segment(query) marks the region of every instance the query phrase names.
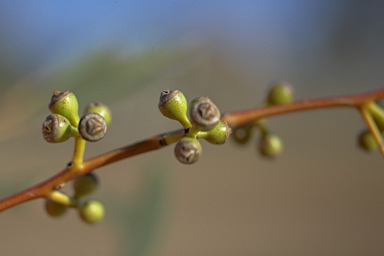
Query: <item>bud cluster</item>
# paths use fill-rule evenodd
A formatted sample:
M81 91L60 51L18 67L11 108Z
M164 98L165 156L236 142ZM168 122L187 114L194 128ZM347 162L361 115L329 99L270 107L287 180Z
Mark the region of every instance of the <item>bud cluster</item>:
M60 143L66 141L72 137L77 137L81 136L84 140L91 141L97 141L101 139L106 135L107 127L111 122L111 114L108 107L101 103L93 103L89 104L84 115L80 118L78 111L78 102L76 97L72 92L68 91L63 92L55 91L52 96L49 105L49 109L52 114L49 115L43 123L42 130L43 138L50 143Z
M98 102L89 104L84 114L81 118L78 113L78 103L77 99L73 93L69 91L63 92L55 91L52 96L49 105L50 113L42 124L42 134L44 139L50 143L59 143L67 141L71 137L76 138L74 154L72 163L81 164L84 151L85 141L97 141L103 138L107 131L107 127L111 122L111 112L107 106ZM46 200L45 205L46 212L53 217L58 217L64 214L68 208L77 208L80 218L87 223L96 223L102 221L104 214L104 207L98 200L91 200L83 201L82 199L95 191L98 185L98 180L94 173L89 173L74 179L72 187L75 193L72 197L60 192L57 187Z
M243 145L249 142L255 130L260 130L260 135L256 142L256 147L257 151L261 156L271 158L276 156L281 153L283 148L283 144L279 136L275 134L270 132L264 119L259 119L259 120L237 127L233 128L233 139L237 144ZM288 104L293 102L293 88L288 82L282 81L278 81L271 84L264 103L264 106L280 105L284 104Z
M91 194L95 191L98 186L98 179L94 173L88 173L88 174L81 176L77 178L73 181L72 187L74 191L74 195L71 197L57 190L53 190L52 194L55 193L61 195L58 197L53 196L45 201L45 209L48 215L52 217L59 217L66 213L69 208L73 208L77 210L81 219L85 222L91 224L98 223L103 219L105 212L104 207L102 203L96 200L90 199L91 200L82 201L83 197L87 196Z
M262 123L260 119L259 122L257 122L240 127L235 128L233 132L233 138L236 143L243 145L249 142L255 129L260 130L260 137L256 141L256 148L260 155L266 157L274 157L280 154L283 148L283 144L279 136L271 132L267 129L265 119Z
M200 157L202 153L202 148L198 138L201 138L212 144L224 144L230 135L231 131L230 127L222 120L220 112L217 106L207 97L200 97L191 101L188 109L188 104L186 98L180 90L165 90L160 95L158 107L160 111L164 116L177 121L182 125L185 131L185 136L177 142L174 151L176 157L181 163L188 164L195 163Z
M358 136L357 143L360 148L361 149L367 152L372 152L377 150L382 142L376 138L375 137L373 131L376 130L378 136L381 136L384 131L384 110L381 105L377 103L372 101L367 103L363 108L367 115L371 118L373 122L368 124L370 129L366 129L360 132Z

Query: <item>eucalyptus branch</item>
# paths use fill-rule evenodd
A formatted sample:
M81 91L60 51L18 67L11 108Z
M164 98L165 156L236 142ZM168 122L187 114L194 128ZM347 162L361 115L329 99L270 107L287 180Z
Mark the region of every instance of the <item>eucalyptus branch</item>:
M160 111L166 116L179 121L184 128L177 130L163 133L108 152L84 161L82 159L86 141L80 133L85 132L76 130L81 119L71 113L68 122L64 120L65 124L72 128L50 137L53 126L58 119L47 119L43 126L44 139L64 141L70 137L75 137L75 147L73 159L63 170L54 176L40 183L4 199L0 200L0 212L33 199L44 198L55 201L70 207L81 207L76 205L77 200L73 200L65 195L58 191L63 184L87 174L106 165L131 157L156 150L181 141L187 137L197 141L196 138L219 138L215 135L210 137L208 133L216 128L222 130L226 130L225 136L229 136L229 126L233 130L251 125L264 125L260 120L273 116L296 112L328 108L347 107L356 109L362 116L373 136L373 141L380 146L382 155L384 156L384 147L381 135L384 125L384 111L374 102L384 98L384 88L369 93L339 97L304 100L275 105L267 105L263 107L226 113L216 120L214 125L203 125L193 114L190 121L184 115L186 110L178 104L182 101L184 105L185 97L177 91L164 91L161 96L159 106ZM216 111L216 106L212 105L209 99L199 98L190 109L196 108L197 113L212 119ZM101 124L94 120L83 127L91 127L88 132L100 134ZM57 97L64 96L55 91L56 101L50 103L51 112L56 113L61 111L57 104ZM192 163L190 157L181 152L184 161L188 164ZM110 123L110 117L103 112L102 117ZM226 139L222 141L213 141L212 143L220 144L224 143ZM68 107L69 103L75 101L71 98L64 106ZM177 101L168 102L172 97L176 97ZM192 144L183 144L184 149ZM68 116L68 108L63 113ZM182 117L176 114L180 112ZM216 124L220 121L221 125Z

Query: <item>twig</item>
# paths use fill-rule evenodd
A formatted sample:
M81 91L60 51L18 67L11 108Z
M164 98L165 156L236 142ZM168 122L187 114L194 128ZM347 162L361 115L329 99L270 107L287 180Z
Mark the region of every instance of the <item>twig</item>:
M168 132L152 137L100 155L83 162L82 168L77 168L76 165L69 164L66 168L54 176L41 183L6 198L0 201L0 212L17 205L36 198L49 198L53 190L61 184L65 183L75 178L112 163L134 156L162 148L166 146L174 143L184 136L184 130L182 129L176 131ZM319 109L338 107L352 107L361 110L365 104L384 98L384 89L380 89L369 93L342 97L326 98L298 101L289 104L263 107L254 109L238 111L225 114L222 118L230 127L238 127L262 118L294 112ZM366 115L363 116L367 120ZM376 138L378 136L376 131Z

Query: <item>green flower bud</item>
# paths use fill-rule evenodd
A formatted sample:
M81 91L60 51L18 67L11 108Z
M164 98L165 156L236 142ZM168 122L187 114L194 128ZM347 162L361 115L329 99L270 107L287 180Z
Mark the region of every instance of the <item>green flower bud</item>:
M208 142L212 144L224 144L229 137L231 133L231 129L224 120L220 120L220 122L212 129L206 132L199 132L197 137L205 139Z
M201 97L193 100L190 104L190 116L192 124L197 130L202 131L207 131L212 129L219 123L221 116L220 112L218 108L209 98L205 97Z
M269 91L269 93L267 97L267 103L271 105L275 105L286 104L291 103L293 100L293 88L289 83L285 82L278 82L273 84Z
M78 102L76 97L72 92L68 91L63 92L57 91L55 91L52 96L49 104L49 108L52 114L59 114L67 118L74 127L78 127L79 118L80 120L78 113Z
M273 157L281 153L283 146L281 139L276 135L272 134L267 134L263 136L262 136L259 142L258 149L261 155L269 157Z
M94 200L91 200L87 201L78 207L79 213L80 216L82 220L89 224L92 224L100 222L104 218L105 212L103 204L101 202Z
M100 115L96 113L87 113L80 120L78 129L80 134L83 139L88 141L93 142L100 140L106 135L107 129L107 125L105 119Z
M165 90L161 93L158 105L160 111L164 116L169 118L180 122L184 129L187 129L191 127L191 124L187 116L187 103L186 99L184 95L181 91L177 90Z
M58 217L63 215L66 211L68 207L64 205L58 203L48 199L46 199L45 204L45 209L48 214L49 215L53 217Z
M80 198L89 195L95 191L97 189L98 185L98 180L95 174L93 173L89 173L75 179L73 183L73 188L75 192L75 198Z
M361 149L367 151L367 152L371 152L377 150L379 146L379 145L374 137L374 135L369 130L365 130L360 133L358 137L358 144Z
M200 143L197 139L189 137L182 137L177 143L174 150L174 153L176 157L181 163L188 164L192 164L196 162L200 157L202 153L202 148Z
M96 113L102 116L105 120L107 125L110 125L112 120L112 117L110 109L104 104L100 102L93 102L89 104L86 109L86 113Z
M45 120L43 123L42 128L42 133L44 140L45 140L50 143L59 143L63 142L67 140L71 137L74 137L78 135L78 133L77 129L73 127L70 123L68 119L58 114L50 114Z

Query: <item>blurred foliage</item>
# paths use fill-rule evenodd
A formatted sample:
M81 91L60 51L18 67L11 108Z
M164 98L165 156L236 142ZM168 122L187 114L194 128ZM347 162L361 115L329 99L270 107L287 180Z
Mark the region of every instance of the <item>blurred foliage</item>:
M0 87L0 113L4 117L3 121L4 125L0 127L0 133L6 136L0 137L1 142L19 136L26 131L25 125L20 125L33 119L38 113L45 112L51 93L56 90L71 90L81 97L82 102L96 101L100 100L109 105L115 100L132 97L138 91L153 83L158 78L174 69L179 63L194 53L190 51L171 47L139 52L133 55L124 54L121 48L107 48L85 54L65 65L61 65L47 74L45 70L39 70L20 77L13 84ZM7 66L0 66L0 70L8 75L3 78L3 85L12 80L13 75L2 68Z
M161 240L158 235L162 225L164 225L164 214L170 206L168 202L169 201L170 179L170 172L165 168L166 164L160 165L152 162L147 167L143 166L141 178L141 185L139 191L134 196L130 195L114 195L111 205L109 207L110 215L110 219L113 220L114 229L117 233L118 240L117 255L130 255L134 256L151 255L151 251Z
M54 75L51 80L54 87L61 88L66 88L82 94L86 100L91 100L97 98L101 98L100 94L108 94L108 97L115 100L132 95L138 90L142 89L150 84L163 74L168 72L174 68L178 62L184 59L191 54L189 51L182 51L182 49L170 48L161 48L140 52L134 55L124 54L119 48L112 48L94 52L78 60L72 65Z

